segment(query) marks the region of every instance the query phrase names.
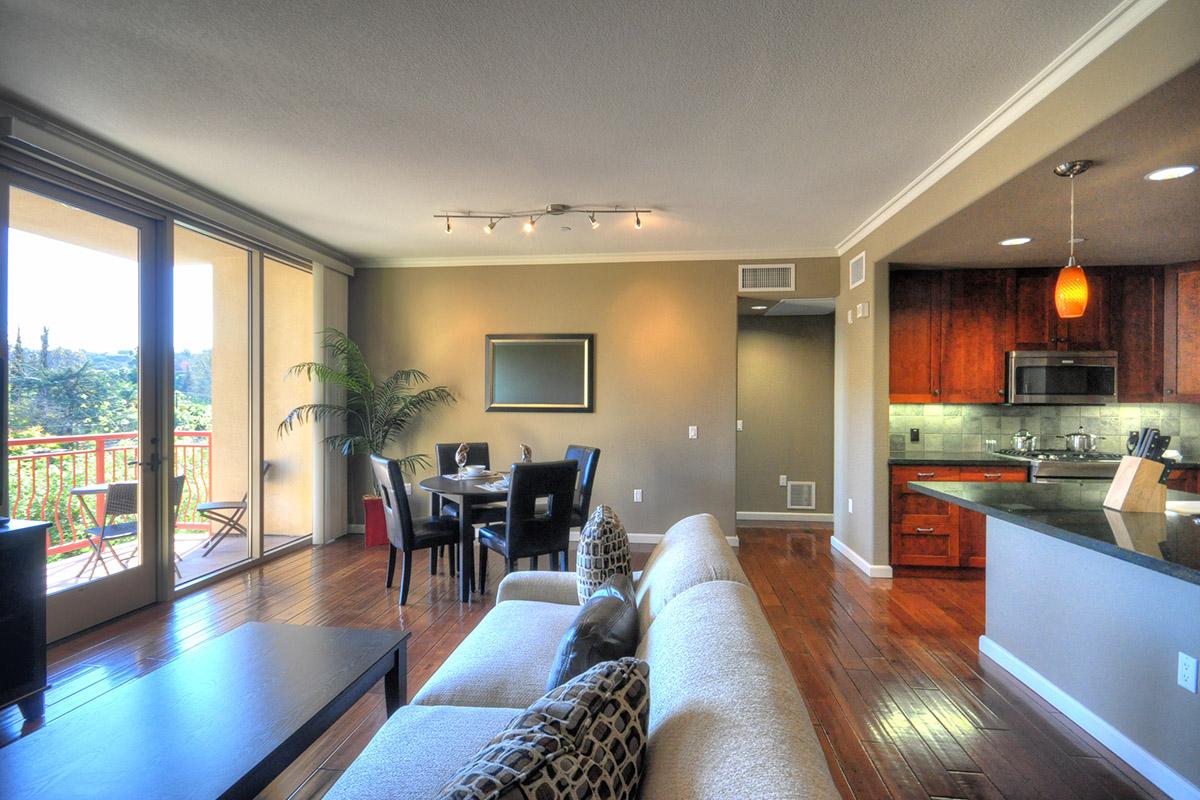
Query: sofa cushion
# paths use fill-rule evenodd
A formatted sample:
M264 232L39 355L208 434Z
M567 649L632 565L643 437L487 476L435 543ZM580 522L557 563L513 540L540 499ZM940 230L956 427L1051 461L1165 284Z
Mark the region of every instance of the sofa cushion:
M649 661L651 701L646 773L641 790L644 800L672 798L773 798L839 800L802 696L752 589L740 583L712 580L683 592L661 611L638 647L638 656Z
M699 583L718 580L730 580L749 585L733 550L726 541L718 522L711 514L700 514L683 519L669 529L651 554L636 585L639 616L643 635L658 614L673 598Z
M599 663L633 655L638 642L639 625L632 581L628 575L618 574L606 579L580 609L573 623L563 635L546 684L546 690L550 691Z
M330 800L372 800L385 797L394 800L427 800L486 743L523 711L518 708L489 708L414 706L403 706L391 716L325 796Z
M617 574L632 575L629 541L625 528L613 509L606 505L598 505L581 529L576 556L576 570L578 581L578 599L581 604L587 601L593 592L608 578Z
M597 798L634 799L637 794L645 745L645 728L649 709L647 665L635 659L629 658L599 664L542 697L488 743L444 785L437 797L458 800L480 800L498 798L536 798L542 800Z
M481 620L410 701L418 705L444 705L524 708L541 696L563 634L575 619L579 606L516 600L500 603Z

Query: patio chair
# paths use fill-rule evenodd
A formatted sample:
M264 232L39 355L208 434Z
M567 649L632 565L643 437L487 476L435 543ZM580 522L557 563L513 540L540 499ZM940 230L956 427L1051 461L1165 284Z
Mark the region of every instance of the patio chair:
M244 521L248 508L248 490L239 501L213 501L197 504L197 511L206 519L219 525L218 529L203 546L201 557L207 557L223 539L232 532L241 535L248 533ZM264 479L270 468L270 461L263 461L262 474Z
M94 576L97 566L102 566L107 574L111 574L103 553L106 543L110 554L124 570L128 565L117 552L113 541L137 535L138 527L137 519L121 522L112 521L121 517L136 516L138 512L138 483L134 481L112 483L108 485L105 491L104 513L99 526L84 530L92 550L77 577L81 577L91 565L89 579Z

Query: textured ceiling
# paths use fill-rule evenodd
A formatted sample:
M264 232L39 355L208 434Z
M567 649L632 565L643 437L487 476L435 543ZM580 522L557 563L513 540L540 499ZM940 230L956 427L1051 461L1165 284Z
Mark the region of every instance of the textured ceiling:
M1053 166L1066 160L1093 159L1097 164L1076 180L1076 234L1087 239L1076 247L1077 258L1084 265L1166 264L1200 259L1200 173L1173 181L1151 182L1143 176L1156 169L1179 164L1200 164L1200 65L1173 79L894 253L890 259L897 263L934 266L1043 266L1064 264L1068 253L1069 186L1067 180L1053 175ZM1015 236L1031 236L1035 241L1022 246L1002 247L997 242Z
M219 2L0 0L0 84L4 92L361 258L456 257L648 252L789 251L830 248L965 135L1116 5L1116 0L1009 0L1005 2L834 0L807 2L463 2ZM430 216L435 210L522 209L550 203L653 206L643 231L612 217L597 232L576 222L568 233L553 224L527 237L511 222L486 239L477 225L464 223L449 237Z

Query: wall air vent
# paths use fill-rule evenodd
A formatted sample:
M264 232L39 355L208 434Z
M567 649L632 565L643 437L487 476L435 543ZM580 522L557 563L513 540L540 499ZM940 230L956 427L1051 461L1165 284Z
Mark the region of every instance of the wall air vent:
M815 489L815 482L809 481L788 481L787 486L787 508L792 509L798 509L815 510L816 506Z
M739 273L738 292L770 292L795 291L795 263L786 264L757 264L739 265Z

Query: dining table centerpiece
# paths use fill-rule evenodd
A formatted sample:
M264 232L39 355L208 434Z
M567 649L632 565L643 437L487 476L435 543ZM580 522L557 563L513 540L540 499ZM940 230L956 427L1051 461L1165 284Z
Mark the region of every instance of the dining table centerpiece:
M315 380L327 387L326 402L308 403L292 408L278 425L276 433L282 437L304 423L341 422L340 429L328 433L322 440L330 449L347 457L379 455L421 415L438 407L452 405L456 399L445 385L429 385L430 377L420 370L407 368L398 369L385 378L378 377L368 364L361 348L345 333L333 327L321 331L325 360L302 362L289 367L287 375ZM386 529L381 498L375 485L374 493L363 497L366 528L366 545L387 544ZM432 466L429 457L422 453L409 453L396 458L404 474L411 475L418 469Z

